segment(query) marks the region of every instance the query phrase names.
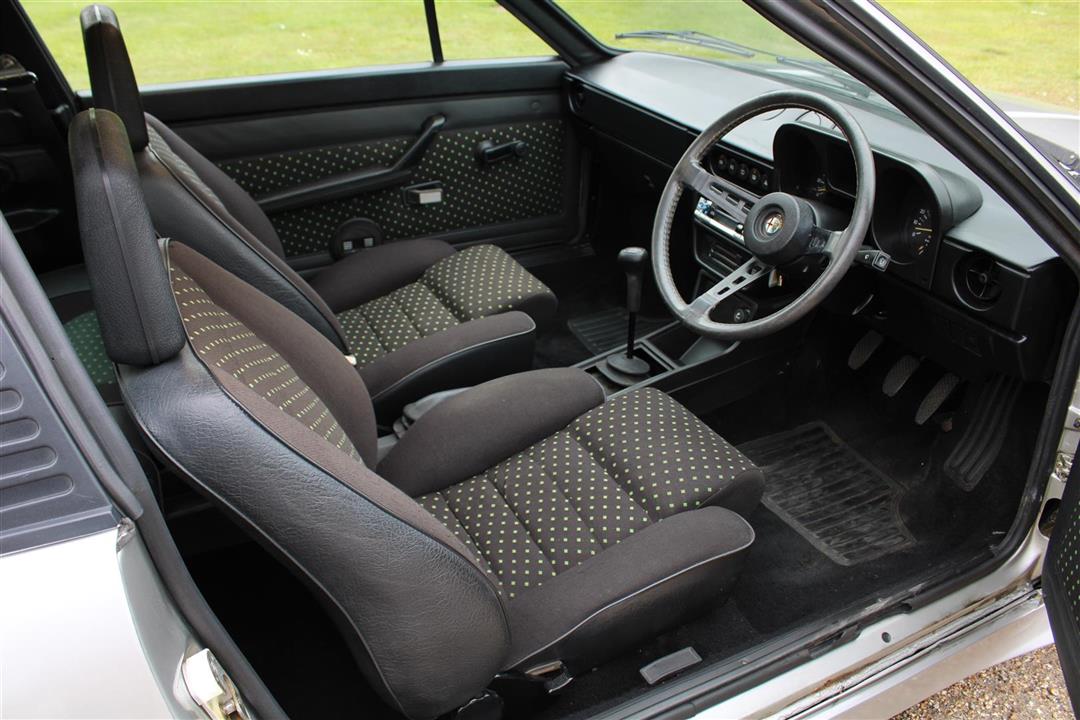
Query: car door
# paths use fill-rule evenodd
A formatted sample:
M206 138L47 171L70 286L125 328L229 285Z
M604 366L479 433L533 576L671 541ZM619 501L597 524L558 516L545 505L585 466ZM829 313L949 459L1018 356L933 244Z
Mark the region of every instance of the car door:
M1080 615L1080 469L1074 464L1066 484L1043 566L1042 579L1046 606L1060 661L1075 713L1080 717Z
M240 94L235 85L211 83L175 90L148 90L144 104L257 199L281 237L288 259L303 270L372 244L419 237L438 237L456 245L490 241L510 248L568 241L575 235L578 169L576 148L559 95L563 64L550 59L500 63L478 62L462 67L433 66L390 71L375 69L336 73L333 77L303 76L271 83L256 79L243 82Z
M322 3L268 4L255 14L227 4L123 5L117 9L148 113L155 115L238 182L263 207L281 237L288 261L303 272L364 247L408 238L436 237L458 246L489 241L511 250L571 242L578 230L579 154L560 94L565 66L537 36L496 3L470 4L411 1L400 3ZM91 103L74 38L53 5L27 0L25 7L86 106ZM175 27L164 48L162 32ZM71 9L70 25L78 27L77 13Z

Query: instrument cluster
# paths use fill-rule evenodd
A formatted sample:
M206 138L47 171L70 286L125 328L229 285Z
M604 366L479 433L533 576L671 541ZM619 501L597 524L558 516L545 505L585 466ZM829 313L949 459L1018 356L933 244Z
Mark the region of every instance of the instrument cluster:
M926 288L932 284L937 251L946 232L956 223L971 215L979 206L979 194L967 181L923 163L874 152L877 179L875 203L870 233L864 242L888 256L887 261L876 265ZM849 215L853 207L856 183L854 158L845 140L839 135L791 123L778 129L774 142L777 189L803 197Z

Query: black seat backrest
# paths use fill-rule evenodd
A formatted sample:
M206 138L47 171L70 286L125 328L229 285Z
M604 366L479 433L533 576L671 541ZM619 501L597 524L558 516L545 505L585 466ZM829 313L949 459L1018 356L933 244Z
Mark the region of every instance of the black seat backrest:
M233 180L156 118L145 114L133 70L115 12L103 5L90 5L81 12L83 38L95 107L113 111L124 123L142 182L144 197L158 233L182 241L299 315L344 352L349 352L336 317L323 300L284 260L282 244L271 222L252 197Z
M70 140L80 224L88 270L108 353L116 361L127 408L153 448L308 583L339 623L370 683L392 707L412 718L431 718L459 706L483 689L506 660L511 635L501 592L458 539L413 500L369 469L375 462L375 422L366 388L336 347L297 316L182 242L156 240L126 133L118 115L92 109L79 115L71 125Z

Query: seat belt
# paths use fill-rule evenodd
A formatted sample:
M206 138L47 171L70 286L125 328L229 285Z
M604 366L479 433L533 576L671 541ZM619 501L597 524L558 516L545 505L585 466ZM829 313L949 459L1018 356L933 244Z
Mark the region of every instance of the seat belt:
M39 93L37 85L37 77L33 72L26 70L14 56L7 54L0 54L0 96L4 97L8 103L24 120L34 141L44 148L62 175L66 175L69 171L65 139L54 121L54 116Z

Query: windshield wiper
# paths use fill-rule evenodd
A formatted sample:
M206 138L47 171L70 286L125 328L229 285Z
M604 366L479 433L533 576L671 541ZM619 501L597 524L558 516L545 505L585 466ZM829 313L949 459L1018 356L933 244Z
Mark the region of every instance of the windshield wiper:
M809 70L819 77L832 81L832 84L862 98L869 98L874 91L866 85L842 70L825 61L792 57L752 47L695 30L641 30L637 31L617 33L615 39L644 39L682 43L720 51L746 58L750 58L760 54L772 57L776 63Z
M869 97L873 92L871 88L842 70L826 62L810 59L803 59L780 55L775 55L775 61L779 64L785 64L811 71L834 80L843 87L859 94L864 97Z
M615 34L615 39L647 39L676 42L698 46L721 51L747 58L755 56L758 51L743 45L698 31L690 30L644 30L620 33Z

